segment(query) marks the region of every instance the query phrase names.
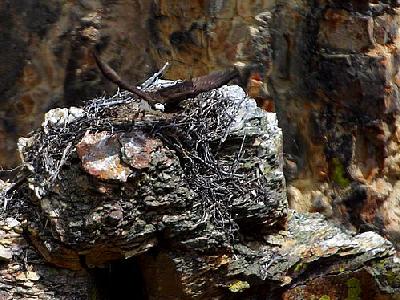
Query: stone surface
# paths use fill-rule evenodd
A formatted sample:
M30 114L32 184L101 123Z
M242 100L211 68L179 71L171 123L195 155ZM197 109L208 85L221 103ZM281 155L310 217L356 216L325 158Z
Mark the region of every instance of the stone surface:
M39 225L34 222L38 236L32 237L36 246L53 263L72 268L80 268L79 255L85 257L86 264L95 266L105 264L115 259L128 258L147 251L158 244L157 236L163 233L163 239L173 241L185 247L201 248L208 244L222 247L231 238L215 224L207 229L207 220L212 217L203 210L205 197L213 197L204 185L213 184L213 180L220 181L221 189L218 193L224 193L222 182L223 178L215 178L208 170L203 177L201 169L191 176L185 163L191 150L173 149L173 145L167 146L163 131L175 124L189 122L182 120L170 121L172 125L162 125L167 114L153 115L146 113L141 122L149 118L149 125L135 128L135 120L125 120L126 111L108 120L106 116L101 116L101 122L113 128L112 122L126 122L126 128L132 127L129 131L100 131L92 127L95 120L88 120L88 130L83 127L76 131L73 126L85 120L68 120L69 111L64 114L47 113L53 121L43 123L43 135L39 132L30 138L42 140L47 146L25 141L21 147L25 163L36 173L44 171L42 176L30 179L30 188L37 196L38 208L44 215L53 234L64 245L60 245L52 239L45 238ZM265 229L283 226L285 218L286 200L280 154L281 144L281 133L274 114L264 113L256 106L254 100L248 98L239 86L226 86L198 97L199 109L207 104L211 106L210 115L218 106L212 99L227 101L224 113L227 119L226 127L216 128L205 135L215 144L222 143L218 156L221 172L228 172L230 161L237 165L237 170L254 173L246 176L249 181L232 182L239 194L229 194L230 200L228 218L234 220L240 230L261 227ZM71 132L80 137L76 144L76 152L71 150L71 155L79 160L82 164L72 164L62 158L60 163L55 162L57 155L51 153L59 145L61 153L66 153L62 145L71 143L59 137ZM188 128L179 133L174 133L170 138L178 139L177 144L184 145L192 129ZM204 115L192 126L210 126ZM63 255L68 255L68 260L60 258L60 247L65 247ZM64 170L51 171L51 166L63 169L62 162L69 167ZM218 210L229 208L215 206L216 214L225 213ZM87 118L91 118L90 105L86 109ZM217 117L223 126L223 115ZM38 147L45 155L37 154ZM218 134L225 139L219 142ZM130 111L130 115L136 115L136 111ZM201 228L206 231L194 233ZM207 236L209 241L203 240Z
M45 121L40 129L21 141L20 150L27 167L27 181L9 201L8 208L1 216L8 222L1 228L14 235L24 233L21 241L41 255L39 266L49 268L49 263L62 273L55 282L69 281L65 288L77 299L116 299L132 293L139 299L341 299L350 295L358 299L396 299L400 294L397 273L400 267L393 245L377 233L370 231L359 234L337 226L319 213L312 214L287 211L286 194L282 169L282 136L275 114L263 111L237 86L224 86L219 89L204 93L182 104L183 110L177 114L164 114L135 102L128 93L117 94L109 99L94 99L80 110L81 118L70 118L71 110L49 112L50 121ZM7 287L0 291L13 291L22 284L27 288L49 289L45 297L33 295L32 299L69 299L62 292L56 293L46 284L50 270L41 271L34 260L31 267L10 277L10 269L19 252L12 241L0 242L12 256L3 266L5 271L0 280L7 280ZM109 157L118 158L121 165L130 170L130 176L118 176L118 171L125 174L124 169L111 169L112 177L96 172ZM314 205L325 212L328 205L322 194L314 192ZM5 218L12 213L17 219ZM28 295L27 290L22 290L22 295ZM3 190L10 186L3 183Z
M78 155L82 163L83 168L90 174L95 176L100 179L113 179L126 182L131 172L130 168L128 166L124 165L120 156L121 149L121 145L118 137L110 135L106 132L99 132L101 133L89 134L88 132L76 146Z
M273 60L274 67L271 76L271 85L279 121L284 133L285 173L289 186L289 201L292 208L304 211L320 211L328 216L332 216L347 226L352 226L359 231L376 230L397 243L399 234L398 183L399 176L398 157L399 95L397 77L399 60L398 33L399 8L396 1L322 1L312 4L305 1L278 1L271 27L276 28L272 40L274 53Z
M269 88L264 84L264 71L255 67L248 75L247 89L260 105L270 111L275 108L269 90L274 97L280 125L283 129L284 171L289 184L287 193L291 207L304 212L286 211L284 179L282 175L281 138L275 115L263 112L235 85L200 95L193 103L209 103L216 99L238 104L216 111L214 106L184 104L185 112L196 109L189 119L161 113L137 102L127 93L92 100L85 107L53 110L47 114L41 128L29 137L20 140L19 148L27 167L27 182L11 196L5 192L13 183L0 181L3 208L0 220L0 299L121 299L128 293L139 299L339 299L396 299L400 298L399 262L395 249L398 244L399 207L398 102L398 32L399 10L397 1L278 1L273 14L258 11L271 8L270 1L156 1L129 2L113 1L105 9L94 1L79 2L72 11L65 9L71 2L23 6L34 15L49 4L55 12L61 6L62 23L53 20L49 10L46 23L62 25L48 32L35 22L29 22L35 33L57 38L65 44L74 41L70 49L53 59L60 70L69 69L54 84L54 95L62 95L58 103L75 103L96 90L94 82L99 82L88 49L97 44L104 58L127 78L139 80L166 60L180 62L170 68L168 75L186 77L233 61L245 68L254 60L269 68L270 41L273 47L273 68ZM22 60L13 61L6 52L4 85L11 86ZM24 70L24 80L17 83L20 88L29 83L43 91L51 90L28 67ZM131 17L139 12L146 16L150 10L153 14L146 24ZM4 31L6 38L19 47L23 34L13 36ZM57 30L73 23L78 29L60 35ZM6 92L16 99L28 89L11 89ZM233 169L238 177L227 184L226 178ZM41 57L47 57L46 46L41 46ZM184 126L195 120L196 130ZM198 124L213 124L212 131ZM340 220L340 226L325 217ZM132 67L140 64L145 70ZM34 40L41 45L44 39Z
M253 1L224 0L220 1L141 0L129 1L120 0L112 1L89 0L81 1L22 1L3 1L0 5L0 76L2 80L0 84L0 166L10 167L16 164L17 156L15 151L17 138L26 134L41 124L44 113L51 108L79 105L85 100L101 95L106 87L108 91L116 89L99 74L90 52L95 46L99 49L102 57L129 82L139 83L169 60L170 64L166 77L170 79L186 79L239 63L250 68L245 77L254 76L263 77L266 72L263 64L268 64L269 56L266 44L256 34L259 30L267 34L259 25L266 20L255 16L272 8L273 0ZM262 99L265 93L260 89ZM259 93L253 88L253 93Z
M319 214L302 214L291 211L288 220L288 228L265 238L263 242L255 240L238 243L235 247L233 256L226 253L207 257L197 252L198 258L195 264L189 256L184 257L168 252L159 253L156 257L143 259L148 268L145 272L145 283L153 286L152 293L153 299L161 298L164 291L167 270L166 266L175 264L176 268L172 273L184 274L179 283L175 282L175 294L171 295L172 299L182 297L179 288L182 284L189 299L318 299L329 295L330 299L344 299L353 292L349 283L353 283L358 290L359 299L397 299L399 291L394 278L388 283L388 278L400 265L392 255L395 251L389 241L372 232L356 235L338 228ZM168 284L173 284L171 277ZM161 287L158 291L155 287Z
M58 299L89 299L91 294L92 286L91 280L89 275L85 270L75 271L60 268L49 265L46 261L29 242L23 234L25 224L23 222L24 214L15 216L15 211L9 213L2 211L0 218L0 256L1 261L0 270L0 299L8 300L15 299L41 299L45 300ZM13 217L8 217L8 215L13 215ZM2 260L6 257L6 261Z

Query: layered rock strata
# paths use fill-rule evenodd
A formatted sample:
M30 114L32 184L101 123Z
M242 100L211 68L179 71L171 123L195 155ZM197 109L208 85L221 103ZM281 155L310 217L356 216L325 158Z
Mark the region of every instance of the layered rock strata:
M271 80L279 118L284 134L285 171L289 186L288 192L290 205L299 211L319 211L361 231L373 229L397 241L399 232L399 203L398 199L399 185L399 83L398 79L399 51L399 30L400 12L397 1L319 1L314 3L307 1L278 1L272 25L275 29L273 39L273 69Z

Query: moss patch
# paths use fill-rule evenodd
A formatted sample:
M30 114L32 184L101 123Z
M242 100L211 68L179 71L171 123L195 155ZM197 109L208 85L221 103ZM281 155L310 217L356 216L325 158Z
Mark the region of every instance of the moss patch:
M250 288L249 282L245 281L238 280L229 285L229 290L234 293L242 292L244 290Z
M296 265L294 271L298 273L299 273L306 269L307 267L307 263L300 263Z
M350 180L346 177L345 169L342 162L337 158L333 158L331 162L331 179L338 185L342 188L346 187L350 184Z
M347 281L348 293L346 300L359 300L361 299L360 294L361 296L361 287L360 282L357 278L353 277Z

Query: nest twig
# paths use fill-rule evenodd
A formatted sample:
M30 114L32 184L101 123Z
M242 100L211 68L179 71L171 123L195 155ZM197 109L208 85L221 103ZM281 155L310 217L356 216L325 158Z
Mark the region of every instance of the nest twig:
M99 56L93 51L93 55L100 70L105 77L122 89L130 92L147 101L151 105L162 104L170 108L175 108L181 101L189 98L193 98L203 92L218 88L232 80L239 77L239 71L235 66L225 70L213 72L209 74L184 81L177 82L176 84L158 90L154 92L149 92L139 89L135 86L130 85L120 77L118 73L109 66L108 64L101 60ZM148 85L147 80L144 85ZM163 69L159 72L162 73ZM158 76L156 72L155 76Z

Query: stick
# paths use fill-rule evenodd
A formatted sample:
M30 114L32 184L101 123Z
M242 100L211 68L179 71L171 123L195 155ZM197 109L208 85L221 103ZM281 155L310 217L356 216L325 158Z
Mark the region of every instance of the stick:
M162 68L156 73L144 82L141 86L143 88L147 88L151 85L158 79L161 77L168 67L169 66L169 62L166 62Z
M100 70L105 77L122 89L123 89L135 94L139 97L147 101L150 105L154 105L158 103L173 107L180 103L179 102L188 98L192 98L203 92L218 88L235 78L239 78L239 73L236 67L231 68L223 71L214 72L207 75L180 82L172 86L166 87L154 92L146 92L139 90L136 86L131 86L120 78L120 77L109 65L102 61L94 51L93 55Z
M150 103L154 103L154 101L150 93L147 93L140 90L134 86L130 86L129 84L122 80L120 76L107 64L102 61L95 52L93 52L93 56L95 59L97 65L105 77L112 82L122 89L126 90L138 96L139 97L144 99Z

